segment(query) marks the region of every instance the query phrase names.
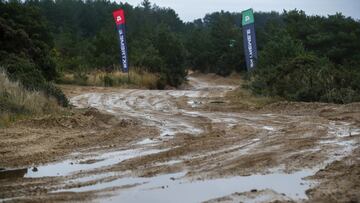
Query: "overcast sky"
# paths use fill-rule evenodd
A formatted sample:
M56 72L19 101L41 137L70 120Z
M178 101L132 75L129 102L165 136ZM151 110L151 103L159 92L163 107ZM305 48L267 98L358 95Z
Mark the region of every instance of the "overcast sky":
M282 12L284 9L288 10L297 8L303 10L308 14L315 15L323 15L334 14L337 12L341 12L346 16L350 16L357 19L360 19L360 0L150 0L150 2L162 7L170 7L175 10L183 21L191 21L198 18L203 18L208 13L221 10L233 12L240 12L248 8L252 8L256 11L277 11ZM120 2L127 2L132 5L135 6L139 5L142 0L123 0Z

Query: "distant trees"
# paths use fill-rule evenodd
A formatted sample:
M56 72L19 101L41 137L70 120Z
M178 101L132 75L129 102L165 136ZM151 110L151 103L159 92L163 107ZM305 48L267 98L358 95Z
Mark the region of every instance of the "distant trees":
M213 72L225 76L234 71L240 71L244 69L244 64L242 42L241 28L236 25L236 17L228 12L222 12L215 13L206 15L204 19L197 20L187 25L186 42L185 42L189 53L188 62L191 67L195 70L198 70L204 72Z
M60 71L81 72L96 69L114 69L118 67L119 61L119 50L117 34L115 30L115 25L112 18L112 12L120 7L126 11L127 37L129 52L129 60L130 64L147 71L159 73L162 79L160 87L166 85L177 86L181 84L185 76L185 61L183 41L178 35L183 30L184 24L173 10L168 8L161 8L155 5L146 0L142 2L141 6L134 7L126 3L122 4L111 3L110 1L87 1L65 0L60 1L42 0L38 1L32 0L27 0L25 4L38 7L49 21L55 40L54 57ZM166 37L164 40L159 40L159 35Z
M177 87L177 86L181 85L186 75L185 68L185 50L182 43L176 35L176 34L172 33L165 27L160 27L156 35L154 43L155 48L158 50L160 56L163 60L162 66L160 68L161 80L158 86L161 88L166 84Z

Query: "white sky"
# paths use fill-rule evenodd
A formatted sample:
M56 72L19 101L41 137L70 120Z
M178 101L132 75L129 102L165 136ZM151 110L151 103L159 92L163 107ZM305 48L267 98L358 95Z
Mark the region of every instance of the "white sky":
M240 12L245 9L252 8L256 11L277 11L281 12L285 9L288 10L297 8L303 10L310 15L323 15L334 14L337 12L341 12L346 16L350 16L356 19L360 19L360 0L149 0L152 4L154 3L161 7L169 7L175 10L183 21L191 21L198 18L203 18L208 13L221 10L233 12ZM121 2L127 2L132 5L137 7L143 0L121 0Z

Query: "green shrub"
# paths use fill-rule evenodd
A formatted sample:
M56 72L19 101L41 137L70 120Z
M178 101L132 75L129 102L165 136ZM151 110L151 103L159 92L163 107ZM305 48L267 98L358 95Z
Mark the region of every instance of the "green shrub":
M298 101L304 101L308 102L315 101L339 103L347 103L356 101L360 101L360 90L358 86L360 82L356 78L351 75L351 72L339 69L335 66L326 58L320 58L312 54L301 54L291 59L285 60L276 65L263 67L255 72L254 76L252 78L251 89L258 94L283 97L289 100ZM347 77L349 80L344 81Z
M37 69L36 65L29 60L24 58L19 57L12 54L10 54L2 63L11 80L14 81L19 81L27 90L34 91L43 91L48 97L52 97L56 98L59 104L65 107L68 106L68 100L61 90L56 87L50 82L47 81L43 76L41 72Z
M269 96L279 96L294 101L305 101L310 102L314 101L340 103L346 103L360 101L360 64L354 60L348 60L349 62L345 64L337 64L328 58L317 53L305 49L302 41L291 36L286 30L280 28L275 31L263 48L259 53L258 67L249 77L251 81L249 86L254 93Z
M57 87L53 84L49 82L45 82L44 85L39 91L44 91L45 94L49 97L53 97L57 100L58 104L64 107L68 107L69 103L69 102L66 96L62 91L62 90Z
M25 108L25 106L18 103L15 103L12 99L12 95L8 92L3 91L5 92L0 92L0 112L3 113L7 112L8 113L23 114L27 114L31 112L29 110Z
M74 75L74 80L75 84L82 85L87 85L88 77L86 72L84 71L77 71Z
M103 82L105 87L112 87L114 85L114 81L110 76L106 75L103 77ZM121 78L119 78L119 81L122 82Z
M4 71L0 71L0 127L4 126L11 122L23 117L52 113L57 113L61 111L56 101L50 97L46 96L43 92L35 91L30 91L23 87L20 83L12 81L8 78ZM56 91L56 89L49 88L49 90ZM60 94L58 93L51 93L54 95ZM49 87L54 87L50 85Z

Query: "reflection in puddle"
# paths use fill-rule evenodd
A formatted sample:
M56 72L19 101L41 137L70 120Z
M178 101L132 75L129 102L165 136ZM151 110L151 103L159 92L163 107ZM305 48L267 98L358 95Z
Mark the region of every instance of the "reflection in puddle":
M231 194L235 192L245 192L254 189L260 190L271 189L279 193L284 193L285 195L294 199L302 199L306 198L305 191L310 188L310 182L302 179L315 173L315 170L304 170L291 174L277 173L265 175L240 176L200 181L191 181L184 178L185 172L173 174L169 174L148 178L141 178L137 177L131 178L123 178L108 182L84 187L61 191L81 192L108 189L115 187L134 186L121 190L109 199L102 199L101 202L110 202L108 201L118 202L199 202Z
M0 170L0 180L3 179L7 179L22 178L24 177L28 170L29 169L26 168L22 169L16 169L4 170L6 169Z
M83 172L86 170L91 170L99 168L116 164L121 162L125 160L147 155L159 153L168 150L166 149L161 150L155 149L150 149L146 150L140 149L134 150L125 150L121 151L109 152L91 158L91 160L100 160L90 164L84 164L83 165L84 161L74 160L67 160L60 162L53 163L46 165L38 167L38 171L34 172L35 171L28 171L25 177L28 178L49 177L60 176L67 176L77 172Z

